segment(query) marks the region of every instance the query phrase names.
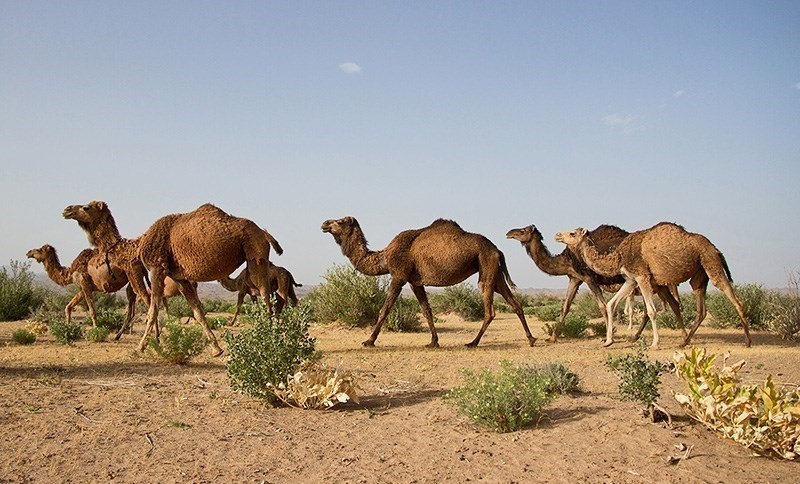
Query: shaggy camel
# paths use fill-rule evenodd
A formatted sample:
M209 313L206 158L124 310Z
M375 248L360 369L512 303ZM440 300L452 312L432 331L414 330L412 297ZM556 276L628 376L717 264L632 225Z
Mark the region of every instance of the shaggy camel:
M157 220L139 239L139 259L151 271L152 293L147 319L147 326L140 344L140 351L147 346L147 337L158 316L158 308L163 295L163 280L167 274L179 283L196 320L201 324L216 357L223 353L214 334L208 325L202 306L190 281L215 281L228 275L245 262L252 279L269 308L269 259L270 245L279 255L284 251L273 237L250 220L232 216L212 204L205 204L191 212L167 215Z
M295 306L299 303L295 292L294 287L302 287L302 284L297 283L294 279L292 274L285 268L270 263L270 292L276 294L276 303L275 312L279 314L288 302ZM256 302L259 294L258 287L250 280L249 271L245 267L235 279L228 277L220 279L217 281L227 290L233 292L238 292L236 309L231 319L226 325L230 326L234 325L240 311L245 296L249 295L254 303Z
M507 232L506 237L520 242L539 269L551 276L568 276L569 284L558 322L549 340L555 342L579 288L583 282L588 286L595 298L605 321L607 318L606 302L602 292L616 293L625 281L621 275L609 277L598 274L585 265L582 260L566 248L559 254L553 257L544 244L542 234L533 224L524 228L512 229ZM618 245L629 233L621 228L611 225L601 225L588 233L600 251L606 251ZM672 285L669 296L658 292L665 304L669 304L673 311L679 314L677 287ZM631 293L626 300L625 312L628 317L630 332L633 316L633 301L634 293ZM648 318L646 314L642 325L646 324Z
M146 286L147 276L145 266L138 260L138 239L125 239L120 234L110 210L105 202L99 201L93 201L83 205L71 205L65 208L62 214L64 218L76 220L81 228L87 235L90 245L97 247L100 251L95 257L109 268L114 264L123 270L136 295L146 304L150 304L150 294ZM161 280L163 284L163 276Z
M514 309L520 320L529 343L532 347L536 339L531 335L521 306L509 288L509 284L514 287L510 278L503 253L483 235L466 232L454 221L438 219L428 226L420 229L406 230L395 236L385 249L376 252L368 250L366 239L356 219L352 217L345 217L337 220L326 220L321 227L323 232L331 233L344 254L357 270L367 275L391 274L387 298L380 311L370 337L363 342L363 346L374 346L384 320L406 283L410 283L412 289L419 302L431 333L431 341L428 347L438 347L438 337L424 286L450 286L461 282L477 272L479 276L478 284L482 294L485 314L483 323L476 337L465 346L476 347L486 329L495 316L493 301L494 291L500 293Z
M27 252L26 256L42 263L49 278L57 284L63 287L75 283L80 289L65 307L66 321L70 323L73 309L81 300L85 301L93 326L97 325L96 314L92 294L97 291L112 294L127 285L126 292L128 303L125 325L129 324L133 317L135 308L136 296L124 272L115 265L108 267L104 264L91 264L99 250L95 249L85 249L75 258L70 267L65 267L61 265L55 248L48 244L36 249L32 249Z
M613 311L620 299L624 297L638 285L646 304L648 314L653 323L653 347L657 347L659 339L655 319L656 310L652 298L654 288L678 284L689 279L696 300L697 316L688 334L684 338L681 346L687 345L706 315L705 299L707 286L709 280L728 297L739 315L745 335L745 345L749 347L751 340L743 305L733 289L731 274L723 255L704 235L688 232L680 225L663 222L650 228L630 234L613 250L607 253L600 253L584 228L556 233L556 240L565 243L595 271L606 275L621 274L626 278L623 286L608 303L608 312L606 346L613 344L612 328Z

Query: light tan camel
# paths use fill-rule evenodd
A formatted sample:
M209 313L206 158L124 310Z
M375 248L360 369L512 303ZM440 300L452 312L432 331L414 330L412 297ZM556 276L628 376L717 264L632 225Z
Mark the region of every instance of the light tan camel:
M42 263L49 278L55 283L63 287L74 283L80 289L65 307L66 322L71 323L71 315L75 306L84 300L93 326L97 325L96 313L92 296L94 292L114 293L127 285L126 292L128 304L125 322L126 325L133 319L136 297L123 271L114 265L108 268L104 265L91 264L97 253L97 249L84 249L73 261L70 267L65 267L61 265L55 248L47 243L40 248L28 250L26 256Z
M167 215L157 220L139 239L139 259L151 272L152 296L147 318L147 326L140 345L141 351L146 347L148 335L158 316L158 308L163 295L163 280L167 274L179 283L196 320L202 325L215 357L223 352L207 322L202 306L190 281L204 282L217 280L228 275L245 262L252 279L269 308L269 259L270 245L280 255L283 251L274 237L250 220L232 216L211 204L204 204L195 210L187 213Z
M283 308L289 303L295 306L299 303L294 287L302 287L302 284L297 283L290 272L285 268L270 263L270 292L276 294L276 303L275 310L277 314L280 314ZM245 296L249 295L254 304L259 296L259 291L255 284L250 280L249 273L246 267L233 279L229 277L223 278L217 281L227 290L233 292L238 292L236 309L231 319L226 325L230 326L234 325L239 313L244 300Z
M467 346L476 347L486 329L495 316L493 301L494 291L500 293L514 309L520 320L530 345L534 345L536 339L531 335L521 306L509 288L509 284L513 287L503 253L483 235L466 232L454 221L438 219L427 227L403 231L394 238L385 249L375 252L368 249L366 239L356 219L350 216L336 220L326 220L321 227L323 232L331 233L344 254L357 270L367 275L391 274L391 280L386 301L380 311L370 337L363 342L363 346L374 346L384 320L400 293L403 286L408 282L418 300L431 332L431 341L428 347L438 347L438 337L424 286L451 286L459 283L477 272L479 276L478 284L482 294L485 314L483 323L477 335Z
M108 267L115 265L122 269L136 294L146 304L150 304L150 294L146 285L147 275L145 267L138 259L138 239L125 239L120 234L110 210L105 202L99 201L93 201L83 205L71 205L65 208L62 214L64 218L76 220L78 224L87 235L90 245L97 247L99 251L96 257ZM159 282L163 282L163 276Z
M621 287L625 280L621 275L607 277L592 270L578 257L567 248L554 257L544 244L541 232L533 224L529 226L508 231L506 237L520 242L539 269L550 276L566 276L570 279L566 295L558 322L549 340L555 342L579 288L582 283L586 284L594 296L604 319L607 320L607 310L603 292L616 293ZM621 228L611 225L601 225L588 233L602 253L617 246L629 233ZM672 286L669 296L658 292L665 304L669 304L677 316L680 312L677 296L677 286ZM628 317L630 332L633 316L633 291L626 299L625 313ZM648 318L646 314L642 325L646 324Z
M587 235L586 229L581 228L556 234L556 240L565 243L595 271L604 274L622 274L627 282L608 303L608 313L606 347L614 342L611 331L613 320L613 310L620 299L624 297L638 285L645 300L648 314L653 324L653 348L658 346L658 335L652 294L655 289L689 280L696 299L697 316L691 329L682 342L682 347L688 343L706 315L705 299L707 286L709 280L728 297L739 315L745 335L745 345L749 347L751 340L743 305L733 289L731 275L723 254L704 236L686 231L683 227L672 223L662 222L648 229L632 233L621 242L615 250L604 254L599 252Z

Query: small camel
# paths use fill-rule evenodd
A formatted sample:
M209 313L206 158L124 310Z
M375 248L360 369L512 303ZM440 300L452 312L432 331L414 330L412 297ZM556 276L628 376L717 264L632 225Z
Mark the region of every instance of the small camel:
M302 284L297 283L290 272L284 268L270 263L270 292L276 294L276 304L275 311L279 315L288 302L295 306L299 303L295 292L294 287L302 287ZM238 292L236 309L231 319L226 325L230 326L234 325L239 313L244 300L245 296L249 295L254 304L257 300L260 291L250 279L248 270L245 268L233 279L229 277L223 278L217 281L227 290L233 292Z
M592 270L567 248L554 257L544 244L541 232L533 224L522 228L510 229L505 237L519 241L539 269L551 276L568 276L569 283L559 319L550 338L550 342L555 342L579 288L583 282L588 286L595 298L604 320L607 320L606 302L602 292L616 293L625 281L621 275L606 277ZM601 252L617 246L629 233L621 228L611 225L601 225L588 233ZM677 287L672 285L669 296L658 292L665 304L669 304L673 311L679 314ZM630 332L633 316L633 292L626 299L625 312L628 318ZM645 314L644 326L649 318Z
M537 340L531 335L521 306L509 288L509 284L514 287L510 278L503 253L490 241L482 235L464 231L456 222L439 219L427 227L403 231L393 238L387 247L377 252L368 250L366 239L357 220L351 216L336 220L326 220L321 227L322 231L331 234L343 253L358 271L371 276L390 274L391 280L386 300L379 312L378 318L370 337L361 344L370 347L374 345L385 319L405 284L409 283L418 300L431 332L431 341L428 347L438 347L438 337L433 321L432 313L424 286L451 286L459 283L477 272L479 276L478 284L482 294L485 314L483 323L476 337L466 346L475 348L495 315L493 300L494 291L500 293L513 308L521 322L530 346Z
M125 325L129 324L133 317L135 308L136 296L124 272L114 265L108 267L103 264L94 266L90 263L99 250L95 249L85 249L75 258L70 267L65 267L61 265L55 248L48 243L37 249L32 249L27 252L26 256L42 263L49 278L57 284L63 287L75 283L80 289L66 306L65 311L66 320L70 324L73 308L83 299L86 304L93 327L97 325L96 313L92 296L93 292L115 293L127 284L126 293L128 304Z
M163 294L163 278L168 275L178 282L187 301L210 343L213 354L219 357L223 352L213 332L208 325L203 309L191 281L200 282L215 281L230 274L246 261L251 280L256 284L269 309L269 258L270 246L280 255L283 250L273 236L250 220L230 215L212 204L205 204L190 212L167 215L155 221L139 240L139 259L151 273L152 287L152 296L149 307L145 332L139 346L142 351L146 348L148 334L158 318L158 310Z
M748 348L752 344L743 305L732 287L732 278L726 261L722 253L703 235L687 232L682 226L667 222L662 222L650 228L632 233L613 250L602 254L588 236L585 228L556 233L556 240L565 243L572 251L580 256L592 270L605 275L623 274L625 283L607 305L608 312L606 346L612 344L613 311L619 301L638 285L646 304L648 314L653 324L653 347L657 347L659 338L655 318L656 311L652 296L654 291L661 287L673 285L689 280L696 299L697 317L689 332L684 338L681 346L687 345L706 315L705 297L709 280L728 297L739 315L745 336L745 344Z

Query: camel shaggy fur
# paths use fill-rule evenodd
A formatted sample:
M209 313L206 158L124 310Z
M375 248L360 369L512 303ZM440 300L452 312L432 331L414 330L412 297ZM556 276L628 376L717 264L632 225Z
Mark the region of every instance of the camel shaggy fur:
M158 308L164 292L163 283L164 277L169 276L176 280L194 313L194 317L202 326L216 356L223 352L206 320L204 312L191 281L199 282L214 281L227 276L246 261L250 277L269 307L269 259L270 245L279 255L284 251L270 234L248 219L231 216L214 205L205 204L191 212L167 215L157 220L139 239L139 259L151 273L152 293L147 319L147 326L140 345L141 351L147 346L147 337L158 316Z
M275 310L278 315L289 302L295 306L299 303L294 287L302 287L302 284L297 283L290 272L284 268L270 263L270 288L271 294L276 294L276 303ZM245 297L249 295L254 304L257 300L259 293L258 289L249 276L249 271L245 267L236 278L227 277L217 280L226 290L238 293L236 309L231 319L226 325L230 326L234 325L239 313Z
M49 278L58 285L65 287L70 284L76 284L79 290L65 307L66 322L71 323L71 315L74 307L83 300L86 304L93 327L97 324L96 314L92 294L97 291L112 294L127 285L126 292L128 303L125 325L129 324L133 317L135 308L136 296L124 272L118 267L114 265L108 267L104 264L91 263L97 259L98 249L84 249L73 261L70 267L62 266L55 248L48 243L39 248L29 250L26 256L42 263Z
M569 283L559 319L549 340L555 343L581 283L585 283L593 294L604 319L608 319L605 299L602 292L616 293L625 281L621 275L610 277L599 274L592 270L567 247L559 255L553 256L544 244L541 232L533 224L522 228L510 229L505 237L519 241L539 269L551 276L568 276ZM611 225L600 225L588 234L602 252L617 246L629 233L621 228ZM679 315L677 288L673 285L671 294L667 296L659 292L665 304L669 304L675 313ZM626 299L625 313L628 317L630 332L633 316L633 292ZM646 325L648 318L646 314L642 326Z
M510 278L503 253L483 235L466 232L454 221L439 219L424 228L403 231L395 236L386 248L376 252L368 249L366 239L357 220L351 216L335 220L326 220L321 227L323 232L330 233L345 255L357 270L367 275L391 274L391 280L386 300L379 312L378 319L369 338L363 342L363 346L373 346L387 315L405 284L409 283L418 300L431 332L431 341L428 347L438 347L438 336L434 326L432 313L424 286L451 286L459 283L477 272L479 276L478 286L482 294L485 314L483 323L477 335L467 346L475 348L495 315L493 300L494 291L500 293L513 308L520 320L529 343L532 347L536 339L531 335L521 306L509 288L513 283Z
M696 300L697 318L681 344L686 346L706 315L705 298L709 280L728 297L739 315L745 336L745 345L749 347L751 343L747 321L743 305L732 287L732 278L726 261L722 253L704 236L686 231L682 226L673 223L663 222L648 229L632 233L619 244L616 249L606 253L601 253L583 228L556 233L556 240L564 243L584 260L588 266L598 273L609 275L622 274L625 279L625 283L607 305L608 312L606 345L612 344L613 311L620 299L624 297L638 285L646 304L648 314L653 323L653 348L658 346L658 334L655 319L656 311L652 296L656 288L678 284L689 279Z

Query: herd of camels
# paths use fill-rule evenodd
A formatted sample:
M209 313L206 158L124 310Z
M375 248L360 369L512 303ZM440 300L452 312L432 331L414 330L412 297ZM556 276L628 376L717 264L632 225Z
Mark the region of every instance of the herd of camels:
M284 251L274 237L251 220L230 215L210 203L189 212L162 216L138 239L122 238L107 203L95 200L87 204L67 206L62 217L77 221L93 248L83 250L68 268L60 265L55 249L47 244L26 254L44 265L48 276L58 285L76 284L80 289L64 310L68 319L74 306L85 299L91 320L97 322L91 296L94 291L113 293L127 286L128 303L125 326L131 326L137 296L147 304L146 326L138 348L144 351L151 330L158 336L158 309L170 297L182 293L209 341L215 357L224 353L208 324L197 293L197 282L217 281L228 290L238 292L237 308L230 324L234 322L245 296L262 297L270 311L270 294L276 293L276 313L288 303L297 304L294 286L298 286L290 272L269 262L270 249L280 254ZM550 338L554 343L580 285L585 283L596 299L607 325L605 347L613 344L614 311L620 301L641 294L648 312L632 339L638 339L648 320L652 321L653 335L652 346L657 348L659 340L653 296L658 295L682 323L676 285L688 280L696 297L697 317L681 343L686 346L706 315L705 298L709 280L726 295L736 309L744 331L746 347L751 343L744 306L732 287L732 279L724 256L704 235L688 232L679 225L663 222L647 229L631 233L614 226L602 225L591 231L582 228L556 233L555 240L567 245L560 254L553 256L544 245L542 233L533 225L508 231L506 238L518 240L540 270L551 275L569 277L569 286L557 325ZM374 346L385 319L405 284L409 283L432 335L428 347L438 347L438 336L424 286L442 287L456 285L478 272L478 286L483 298L484 320L476 336L467 346L476 347L495 315L493 298L496 291L510 304L521 323L531 347L537 341L528 328L523 309L511 290L513 286L503 253L485 236L465 231L454 221L439 219L426 227L399 232L383 250L371 251L358 221L352 217L323 221L321 231L331 234L355 269L368 276L391 275L387 297L365 346ZM247 265L235 279L229 277L242 263ZM607 303L602 292L614 293Z

